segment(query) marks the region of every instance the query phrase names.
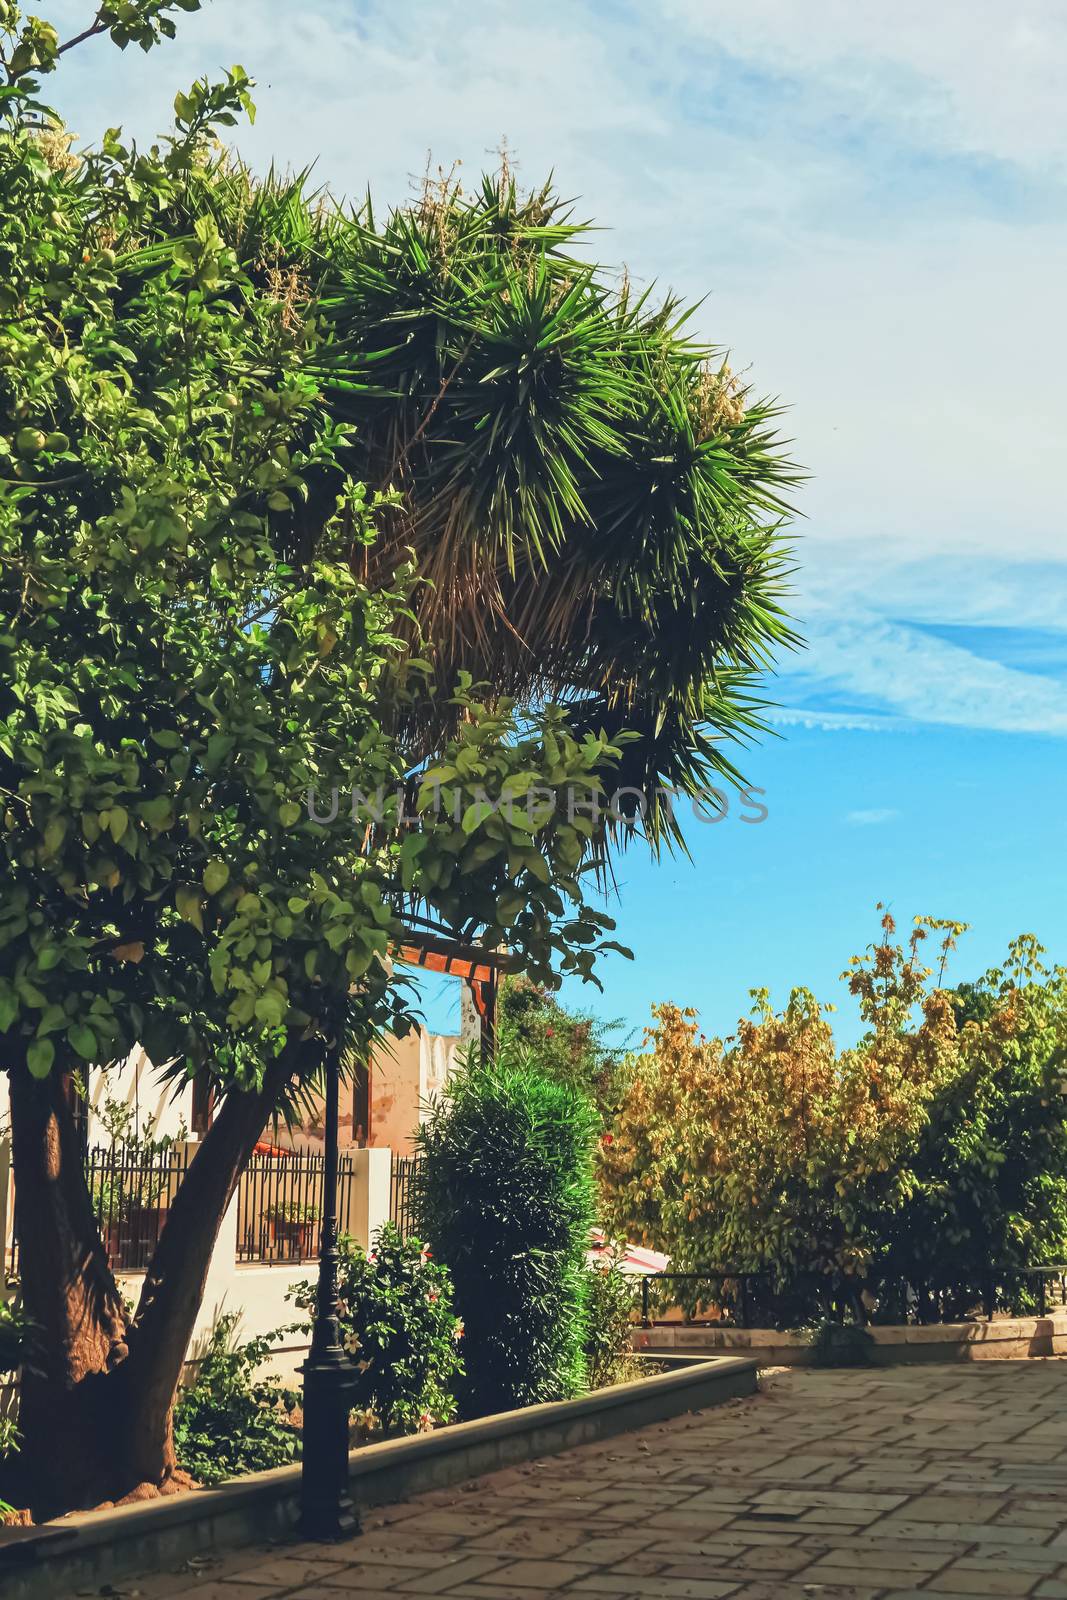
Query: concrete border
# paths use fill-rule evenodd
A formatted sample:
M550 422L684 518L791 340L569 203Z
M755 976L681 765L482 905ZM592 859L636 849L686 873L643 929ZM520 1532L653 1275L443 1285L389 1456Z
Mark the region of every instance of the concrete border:
M353 1497L361 1507L390 1503L489 1472L755 1393L758 1384L755 1360L688 1353L658 1357L669 1370L567 1401L540 1405L446 1427L429 1434L388 1440L353 1451L349 1458ZM5 1600L57 1600L147 1570L166 1570L190 1555L292 1536L298 1512L300 1467L290 1466L252 1475L221 1486L101 1512L77 1514L37 1528L0 1530L0 1584Z
M867 1330L871 1336L870 1358L875 1365L938 1361L945 1362L1040 1358L1067 1354L1067 1311L1043 1316L920 1326L873 1326ZM668 1353L749 1356L761 1366L803 1366L812 1364L811 1334L807 1332L675 1324L658 1324L634 1331L634 1350L653 1357Z

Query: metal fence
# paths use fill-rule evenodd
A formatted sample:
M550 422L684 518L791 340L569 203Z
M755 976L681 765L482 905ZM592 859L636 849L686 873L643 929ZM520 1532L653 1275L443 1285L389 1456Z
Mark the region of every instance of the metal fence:
M955 1278L941 1276L936 1281L916 1271L863 1281L830 1273L796 1273L786 1283L769 1271L748 1272L724 1267L701 1273L665 1271L641 1279L641 1307L644 1326L652 1326L654 1310L680 1306L691 1320L738 1327L797 1327L813 1320L926 1325L994 1317L999 1314L1045 1316L1050 1310L1067 1308L1067 1264L1020 1267L994 1266Z
M324 1158L320 1152L304 1151L254 1155L240 1178L237 1193L237 1262L299 1262L318 1259L321 1224L324 1174ZM339 1227L345 1232L349 1194L352 1184L352 1159L343 1155L339 1159L338 1186Z
M419 1158L415 1156L394 1156L392 1161L390 1203L390 1219L405 1239L415 1232L414 1185Z
M151 1146L135 1143L91 1148L86 1153L86 1178L91 1201L112 1267L119 1271L141 1271L149 1266L175 1196L196 1150L185 1144ZM254 1155L237 1181L236 1260L240 1263L297 1263L318 1260L322 1211L324 1159L320 1151L276 1152ZM418 1157L392 1157L389 1216L405 1238L415 1232L414 1185ZM364 1189L357 1181L353 1155L340 1154L337 1195L339 1231L359 1237L366 1225ZM18 1275L17 1200L15 1196L12 1231L0 1266L11 1278Z
M188 1168L189 1148L185 1144L150 1146L133 1143L91 1148L86 1152L86 1178L92 1205L112 1267L118 1270L143 1270L148 1266L175 1196ZM15 1226L17 1234L17 1196Z

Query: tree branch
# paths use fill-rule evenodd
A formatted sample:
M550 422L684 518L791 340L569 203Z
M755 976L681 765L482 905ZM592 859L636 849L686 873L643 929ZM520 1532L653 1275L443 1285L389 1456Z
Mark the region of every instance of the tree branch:
M57 58L73 48L91 38L99 35L107 30L108 24L102 20L100 13L98 13L92 24L81 32L58 47L55 53Z

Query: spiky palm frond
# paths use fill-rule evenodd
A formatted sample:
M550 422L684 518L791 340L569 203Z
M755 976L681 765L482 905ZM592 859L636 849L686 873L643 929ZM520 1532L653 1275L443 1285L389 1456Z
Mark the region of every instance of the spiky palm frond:
M777 407L749 396L733 380L722 356L690 336L691 307L631 292L581 255L591 233L548 186L523 197L506 171L468 195L447 180L378 222L368 202L348 213L309 188L307 174L258 182L229 164L204 177L218 227L243 260L261 264L267 289L282 267L298 274L321 337L313 370L337 419L356 425L350 470L374 486L398 488L402 501L370 559L382 578L411 550L421 577L411 634L429 642L442 685L463 670L522 700L569 700L579 721L642 733L625 755L630 781L696 790L711 779L737 779L726 745L756 737L764 726L757 683L779 652L798 643L786 615L788 494L797 476L776 433ZM409 717L413 753L430 751L442 732L442 704L426 702ZM672 837L669 817L658 815L651 832Z

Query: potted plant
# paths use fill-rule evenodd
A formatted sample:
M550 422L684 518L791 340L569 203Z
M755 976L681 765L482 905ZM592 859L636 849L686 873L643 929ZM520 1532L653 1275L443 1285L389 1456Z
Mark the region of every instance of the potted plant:
M90 1171L90 1197L112 1265L119 1270L140 1270L145 1266L165 1221L169 1206L166 1192L168 1175L165 1170L147 1166L130 1167L117 1163Z
M267 1208L266 1217L270 1230L271 1243L280 1248L278 1253L303 1258L314 1255L317 1229L321 1214L315 1206L300 1201L287 1200L275 1202Z

